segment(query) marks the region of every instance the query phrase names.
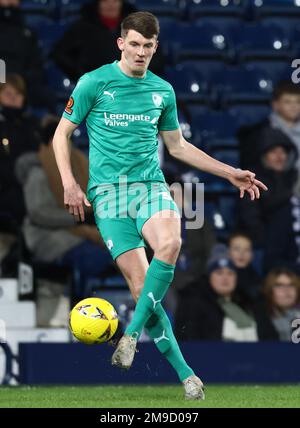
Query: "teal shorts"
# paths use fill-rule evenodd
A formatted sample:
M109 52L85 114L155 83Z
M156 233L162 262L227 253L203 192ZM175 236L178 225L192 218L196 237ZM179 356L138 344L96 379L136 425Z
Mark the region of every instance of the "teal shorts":
M88 199L92 203L97 227L111 255L114 260L123 253L132 249L147 246L142 235L142 229L145 222L157 212L165 210L175 211L180 215L178 208L171 195L168 186L162 182L152 182L128 183L125 187L121 184L102 184L92 189L88 193Z

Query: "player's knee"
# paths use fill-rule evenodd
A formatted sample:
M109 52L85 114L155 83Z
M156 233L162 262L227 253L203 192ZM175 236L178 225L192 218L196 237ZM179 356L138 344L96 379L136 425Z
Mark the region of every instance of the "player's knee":
M171 258L178 255L180 251L181 245L181 238L179 237L171 237L164 240L162 240L157 249L157 252L164 257Z

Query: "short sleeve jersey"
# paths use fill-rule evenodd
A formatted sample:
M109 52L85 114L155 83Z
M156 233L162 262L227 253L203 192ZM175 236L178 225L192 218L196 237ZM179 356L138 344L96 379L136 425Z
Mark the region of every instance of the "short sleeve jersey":
M120 175L127 175L127 182L152 181L165 181L159 164L157 135L159 131L175 130L179 128L174 90L170 84L148 70L143 78L128 77L120 68L117 60L83 75L79 80L62 115L77 125L86 120L87 130L90 144L89 157L89 190L102 183L117 183Z

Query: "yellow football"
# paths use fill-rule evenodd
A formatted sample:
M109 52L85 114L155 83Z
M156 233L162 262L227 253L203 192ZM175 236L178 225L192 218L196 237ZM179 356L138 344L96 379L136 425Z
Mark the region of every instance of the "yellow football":
M74 336L81 342L88 344L99 344L110 340L116 332L118 325L118 318L117 313L113 306L106 300L99 298L87 298L77 303L70 313L70 317L69 321L71 330Z

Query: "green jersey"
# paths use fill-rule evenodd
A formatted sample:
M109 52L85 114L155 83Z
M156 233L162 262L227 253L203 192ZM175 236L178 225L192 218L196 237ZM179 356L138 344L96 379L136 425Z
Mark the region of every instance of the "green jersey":
M175 130L179 128L174 90L170 84L148 70L143 78L129 77L119 68L118 60L83 75L79 80L62 116L79 125L85 118L90 143L89 160L90 167L88 191L102 183L117 183L120 175L127 175L127 182L152 181L165 181L159 165L157 135L159 131Z

